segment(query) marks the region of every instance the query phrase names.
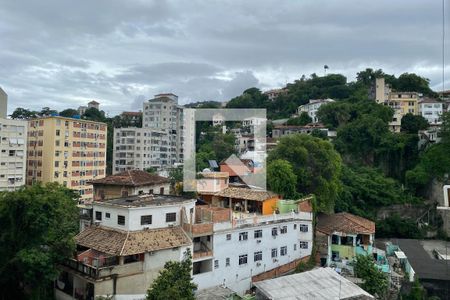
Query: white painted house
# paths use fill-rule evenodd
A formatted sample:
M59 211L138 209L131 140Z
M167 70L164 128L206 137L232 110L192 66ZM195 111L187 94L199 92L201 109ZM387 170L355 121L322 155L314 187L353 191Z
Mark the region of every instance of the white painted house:
M193 230L194 242L193 278L199 289L204 289L219 285L225 286L241 295L252 287L252 283L260 277L264 279L283 274L295 268L299 261L308 257L311 253L313 242L312 213L306 212L266 215L244 214L237 219L223 220L213 214L222 214L229 211L228 209L211 208L213 224L208 230L199 231ZM197 245L205 246L201 250L197 250Z
M319 122L319 120L316 115L318 110L322 105L334 102L334 101L335 100L327 98L329 99L313 99L309 100L309 103L302 105L299 106L297 110L297 115L300 116L302 112L306 112L311 118L313 123L315 123Z
M423 117L428 121L430 125L438 125L442 124L441 117L444 112L444 102L440 101L434 99L426 98L425 99L421 99L419 102L419 111L422 116Z

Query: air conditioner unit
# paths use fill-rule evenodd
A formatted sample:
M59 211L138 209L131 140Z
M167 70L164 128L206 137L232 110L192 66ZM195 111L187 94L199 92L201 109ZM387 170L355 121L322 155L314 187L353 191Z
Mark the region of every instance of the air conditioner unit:
M257 240L257 243L261 243L261 240Z
M262 263L258 262L257 261L256 266L261 266L261 264Z
M174 227L174 224L169 224L168 227Z
M152 256L156 253L154 251L150 251L149 254L151 256Z
M274 263L279 261L277 260L279 259L275 259L274 257L273 261Z

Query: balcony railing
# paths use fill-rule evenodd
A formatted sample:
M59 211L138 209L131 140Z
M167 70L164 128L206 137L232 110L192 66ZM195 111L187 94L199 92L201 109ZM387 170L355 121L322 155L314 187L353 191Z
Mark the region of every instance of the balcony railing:
M73 259L67 259L63 264L63 265L90 277L94 279L97 279L110 276L114 274L120 275L133 274L143 272L143 268L144 266L143 261L141 261L120 265L115 265L100 267L95 267Z

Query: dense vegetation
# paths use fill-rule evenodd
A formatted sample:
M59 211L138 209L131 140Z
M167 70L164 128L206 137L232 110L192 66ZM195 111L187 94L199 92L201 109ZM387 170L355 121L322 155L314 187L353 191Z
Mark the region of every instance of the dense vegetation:
M50 183L44 186L36 184L30 187L25 187L17 191L0 193L0 299L53 299L52 284L58 273L58 264L72 255L75 249L74 236L78 231L78 210L76 206L76 197L74 192L55 183Z

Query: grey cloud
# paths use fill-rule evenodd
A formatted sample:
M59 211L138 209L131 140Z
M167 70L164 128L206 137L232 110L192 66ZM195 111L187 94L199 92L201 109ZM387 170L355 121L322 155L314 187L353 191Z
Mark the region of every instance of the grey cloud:
M321 0L315 1L246 1L160 0L148 1L138 0L116 1L107 0L89 1L50 0L46 1L12 1L2 0L0 7L0 83L10 96L10 111L19 105L37 109L43 106L51 106L57 109L85 104L89 99L98 99L104 109L112 114L129 109L138 109L143 105L138 102L160 92L173 92L179 94L181 102L204 100L228 100L249 87L270 88L279 86L304 74L321 73L324 64L329 65L332 72L340 72L352 79L358 71L367 67L382 68L389 73L417 72L430 79L432 87L441 87L441 1L402 0L396 1ZM447 10L447 24L450 24L450 10ZM447 38L446 46L450 50L450 42Z

